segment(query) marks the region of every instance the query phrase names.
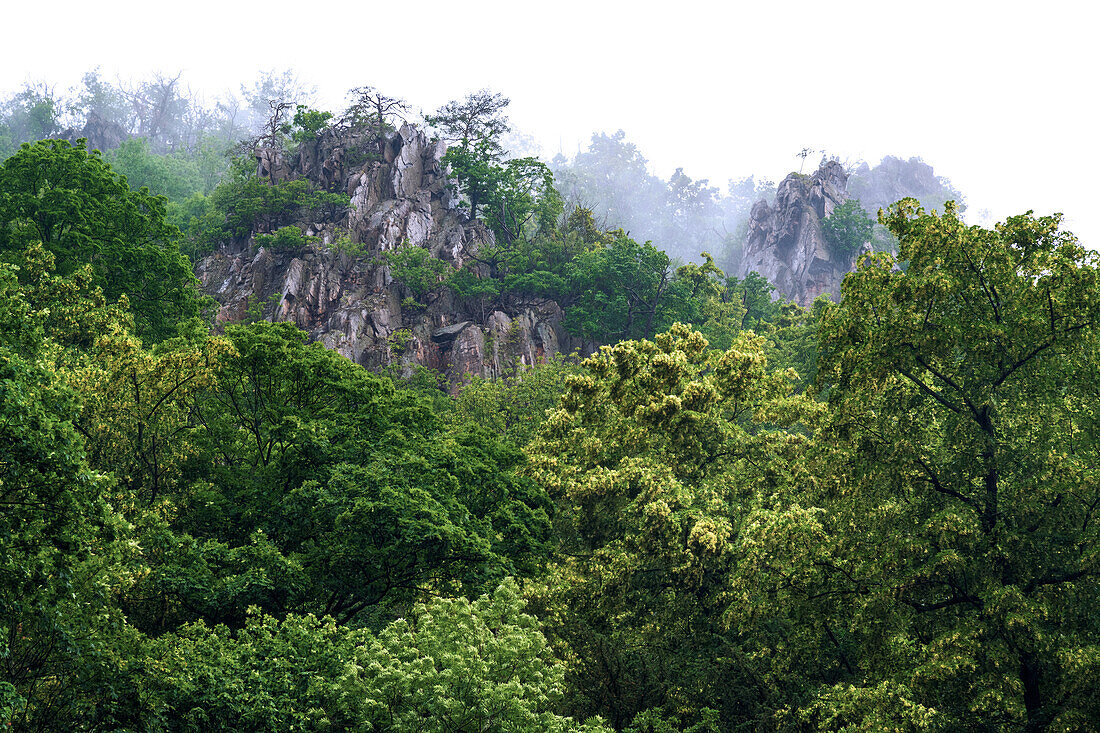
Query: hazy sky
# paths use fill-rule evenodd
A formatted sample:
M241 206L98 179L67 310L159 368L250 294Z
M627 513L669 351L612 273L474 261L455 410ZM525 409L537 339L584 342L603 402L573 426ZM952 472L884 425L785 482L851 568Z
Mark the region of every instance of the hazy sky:
M9 92L28 80L75 84L84 71L98 65L105 77L143 78L155 71L182 72L191 86L212 96L255 78L259 69L291 69L319 88L318 103L341 108L347 88L367 83L427 111L484 86L509 95L513 125L536 138L547 154L576 152L595 131L624 130L650 160L652 172L667 178L674 168L723 186L727 179L753 173L777 179L799 166L794 154L804 146L874 163L884 155L920 156L967 195L972 220L985 208L997 219L1032 208L1039 213L1064 212L1070 228L1092 247L1100 247L1100 210L1094 149L1100 96L1100 25L1090 2L1050 0L1044 3L940 1L784 2L574 2L269 2L62 2L46 6L22 2L3 11L5 31L0 50L0 91Z

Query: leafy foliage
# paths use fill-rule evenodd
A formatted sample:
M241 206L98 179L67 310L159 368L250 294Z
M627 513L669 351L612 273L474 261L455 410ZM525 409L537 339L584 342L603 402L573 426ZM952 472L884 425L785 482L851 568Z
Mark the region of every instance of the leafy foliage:
M158 155L151 152L149 141L144 138L132 138L121 143L117 149L105 154L105 158L110 164L113 170L125 177L132 189L146 188L175 202L182 201L196 194L207 193L203 172L200 167L200 160L195 157L179 155Z
M525 613L516 583L509 579L479 599L438 599L414 608L409 618L390 623L375 636L364 630L351 630L311 616L291 616L280 622L269 616L252 616L243 632L234 636L224 627L191 626L151 644L151 656L159 661L154 697L157 722L168 730L190 730L199 727L216 730L383 730L401 733L408 731L581 731L593 733L609 730L596 719L580 725L556 712L563 688L561 666L554 659L534 617Z
M1015 216L993 231L965 226L950 203L942 216L925 214L911 199L893 207L885 219L901 243L902 271L885 255L866 258L844 285L844 300L822 325L823 378L831 384L831 430L841 451L850 500L831 501L838 571L828 582L850 594L840 609L853 674L826 694L829 708L846 720L889 720L900 707L926 711L922 727L982 726L989 730L1071 728L1095 715L1095 702L1085 691L1095 686L1096 529L1091 519L1096 502L1094 420L1095 329L1100 321L1097 257L1058 229L1057 217Z
M447 262L435 257L425 248L411 245L406 241L400 246L385 253L385 258L390 266L394 279L403 284L417 301L423 300L427 294L440 288L448 279L453 269Z
M475 378L465 385L455 400L454 408L448 419L482 426L498 434L517 448L527 445L534 436L548 412L556 407L566 385L566 379L575 369L560 359L523 370L508 380L489 380Z
M178 76L117 88L90 73L77 100L28 86L0 108L0 250L0 723L11 730L530 730L655 733L755 730L1091 730L1099 718L1098 531L1100 260L1049 217L1015 216L991 231L962 223L949 185L920 163L887 160L851 179L869 203L903 189L934 197L940 215L903 200L880 217L891 233L869 232L867 214L852 200L826 220L826 235L841 256L870 240L898 254L864 256L836 305L820 299L808 311L778 299L762 277L728 278L708 249L685 265L612 225L645 219L686 254L735 232L733 215L770 186L751 180L731 182L727 196L677 170L667 183L648 175L644 158L620 135L595 137L589 151L558 170L568 206L541 162L504 156L505 98L483 91L434 115L467 205L495 235L457 270L413 246L385 255L411 309L446 289L467 312L522 309L555 298L573 335L608 344L580 364L558 362L470 383L453 399L428 369L399 382L367 372L283 322L207 328L172 221L186 225L191 253L237 238L280 249L311 244L304 221L339 222L348 197L252 170L252 158L238 158L220 185L226 132L181 93ZM293 76L269 74L247 94L268 125L255 141L304 155L344 132L365 160L379 158L405 103L363 86L342 118L305 106ZM14 148L30 130L71 137L70 119L114 142L106 156L55 140ZM407 322L390 339L398 351L415 335ZM609 191L605 209L576 195ZM338 238L332 248L357 257L356 245Z
M237 161L233 174L219 184L209 196L195 196L183 202L175 213L185 233L187 248L196 258L225 243L245 240L254 234L272 238L258 241L280 247L297 247L310 242L301 231L300 221L336 222L343 216L349 203L349 196L319 189L308 180L300 179L273 182L259 177L241 161Z
M340 216L348 204L348 196L315 189L309 181L300 179L270 183L250 173L242 173L220 184L210 197L214 207L224 213L224 223L219 234L227 238L244 238L255 232L273 232L280 228L308 218L323 220L334 220Z
M21 730L111 726L112 716L118 713L119 696L108 693L110 686L125 678L125 656L134 639L112 598L131 578L133 554L131 529L115 506L119 498L110 477L91 469L77 425L81 397L56 369L57 344L47 335L55 323L49 310L38 308L22 289L13 266L0 263L0 660L0 720Z
M771 507L771 495L797 472L797 452L805 438L763 426L794 423L816 411L807 399L793 395L790 373L767 373L761 339L744 334L725 352L711 352L703 336L678 323L652 341L627 341L604 349L583 363L583 373L569 377L562 401L528 449L533 472L559 503L558 528L562 550L541 594L554 640L569 649L576 713L601 712L620 730L651 707L705 717L707 707L717 709L727 725L748 723L767 703L748 680L754 674L745 653L754 641L725 632L721 616L729 601L729 577L738 570L739 540L751 526L755 511Z
M439 600L416 608L410 621L401 620L387 627L371 645L362 647L357 662L341 680L347 698L359 716L392 730L465 731L586 731L593 733L607 729L596 719L582 725L554 713L563 692L563 669L555 661L534 617L523 612L523 604L514 581L504 581L494 593L470 602L465 599Z
M28 83L21 90L10 97L0 105L0 162L16 152L22 143L45 139L55 134L61 125L59 119L63 109L63 104L49 88L42 85L32 85Z
M874 223L864 210L857 199L849 199L834 210L822 223L822 233L827 244L840 255L851 258L866 243L870 241Z
M222 542L230 549L269 544L283 580L268 585L257 598L251 589L236 601L203 594L201 585L184 591L186 603L211 621L239 624L247 604L258 603L269 612L293 608L329 614L342 621L381 614L415 596L424 586L443 587L460 582L476 589L491 579L521 571L542 549L548 527L545 502L537 488L510 473L519 456L482 430L459 428L445 432L419 395L399 389L317 344L305 344L304 334L288 324L259 323L226 329L233 350L219 364L216 388L198 396L190 409L199 428L189 473L192 484L180 497L179 528L213 546Z
M317 139L322 130L324 130L333 116L330 112L312 109L304 105L298 104L292 122L294 128L291 136L293 141L299 144Z
M511 129L503 110L510 101L501 95L483 90L469 96L462 102L452 101L427 118L427 122L440 131L443 138L453 143L444 157L444 162L475 217L481 214L496 236L497 243L507 247L517 240L535 233L553 232L562 209L561 198L553 184L553 175L548 167L536 158L528 157L505 160L501 137Z
M650 336L661 326L662 306L672 280L669 257L648 243L640 244L620 233L609 245L580 254L567 268L568 286L572 296L565 324L573 333L604 342Z
M449 102L431 115L426 117L427 123L438 129L445 140L458 143L458 148L466 151L478 150L482 158L489 161L498 161L504 156L500 141L502 136L510 130L510 126L503 112L510 102L508 98L485 89L467 96L465 100Z
M289 225L278 228L271 234L257 234L254 239L257 245L277 249L299 249L308 245L314 244L320 241L319 237L305 235L298 226Z
M173 333L175 323L202 314L206 301L196 292L189 262L179 251L180 232L166 221L165 201L143 189L134 191L94 152L56 140L27 145L0 166L0 256L10 257L37 241L55 256L57 269L64 275L90 263L96 283L111 302L125 295L134 311L138 333L157 341Z

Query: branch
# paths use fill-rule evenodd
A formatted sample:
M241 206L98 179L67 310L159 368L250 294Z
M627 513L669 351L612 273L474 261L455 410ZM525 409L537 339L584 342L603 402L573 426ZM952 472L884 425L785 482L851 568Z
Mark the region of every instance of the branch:
M1029 595L1037 589L1042 586L1058 584L1073 581L1094 574L1088 570L1079 570L1073 572L1054 574L1041 579L1032 580L1024 589L1025 595Z
M980 510L975 500L962 494L961 493L942 484L930 466L917 454L916 460L921 467L928 478L928 481L934 490L942 494L958 499L976 511Z
M945 600L929 604L912 601L902 598L902 602L909 606L919 613L923 613L942 609L963 603L970 603L980 610L983 606L981 599L975 596L966 594L954 596Z
M917 362L936 377L956 391L960 396L975 419L982 428L985 429L983 422L982 412L973 403L967 396L965 392L960 385L956 384L951 378L935 369L926 361L912 344L908 344ZM955 411L961 414L957 407Z
M909 380L919 388L933 398L942 405L957 414L962 414L962 410L952 403L939 393L914 376L907 370L899 367L898 372Z
M1025 356L1014 364L991 385L995 388L1002 384L1017 370L1033 359L1041 353L1055 344L1058 338L1053 336L1051 340L1035 348ZM1061 335L1065 335L1082 329L1089 325L1088 323L1080 323L1066 329Z

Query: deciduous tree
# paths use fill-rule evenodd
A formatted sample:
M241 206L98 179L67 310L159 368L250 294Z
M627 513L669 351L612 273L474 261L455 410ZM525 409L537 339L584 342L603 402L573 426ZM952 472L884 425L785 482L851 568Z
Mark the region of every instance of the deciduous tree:
M568 378L560 409L552 413L528 450L533 474L559 504L556 524L561 544L557 562L537 596L552 636L569 656L576 711L600 711L619 730L650 708L700 721L714 707L728 730L765 716L773 693L760 682L752 649L759 649L760 637L727 632L721 619L731 601L731 581L746 550L739 545L760 512L772 509L798 472L797 455L806 438L798 433L766 428L810 419L816 408L805 398L795 396L790 372L768 373L760 338L742 334L726 352L712 352L702 335L679 323L653 340L627 341L606 347L583 363L583 372Z
M189 261L179 251L180 231L165 220L165 200L144 189L135 191L106 164L98 152L89 152L82 144L74 146L65 141L51 140L25 146L0 166L0 256L18 256L29 245L38 241L55 256L58 273L69 274L85 265L91 265L97 284L111 303L125 294L134 312L138 335L155 340L170 336L178 322L203 313L206 300L198 294Z
M1094 693L1100 683L1100 636L1094 612L1100 602L1100 536L1095 516L1100 503L1096 409L1097 329L1100 324L1099 258L1059 228L1059 217L1016 216L990 230L966 226L950 203L942 215L929 215L907 199L893 207L884 219L900 241L901 270L888 255L867 256L843 285L843 300L822 324L822 379L830 386L831 434L847 460L829 506L837 572L829 578L846 622L840 637L849 659L848 679L825 691L813 707L820 719L857 725L916 716L930 729L1045 731L1080 728L1100 713Z

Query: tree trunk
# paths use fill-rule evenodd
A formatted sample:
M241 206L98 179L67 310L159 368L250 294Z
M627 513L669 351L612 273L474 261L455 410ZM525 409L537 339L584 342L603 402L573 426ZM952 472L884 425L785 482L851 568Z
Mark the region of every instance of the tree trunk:
M1039 684L1039 666L1031 653L1025 653L1021 655L1019 673L1024 692L1024 702L1027 719L1025 727L1026 733L1041 733L1047 730L1047 724L1046 717L1042 708Z

